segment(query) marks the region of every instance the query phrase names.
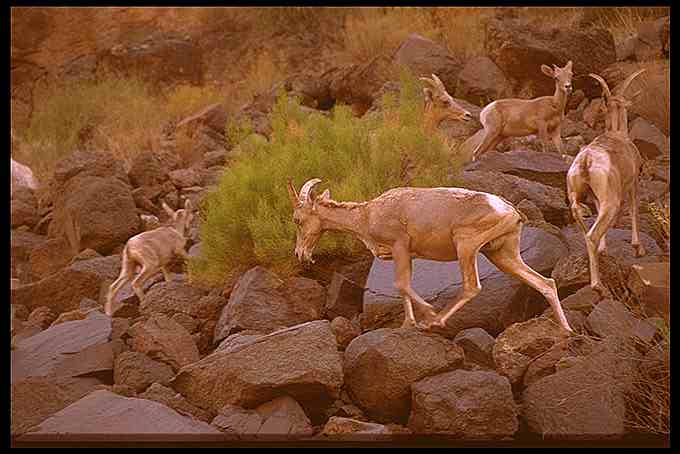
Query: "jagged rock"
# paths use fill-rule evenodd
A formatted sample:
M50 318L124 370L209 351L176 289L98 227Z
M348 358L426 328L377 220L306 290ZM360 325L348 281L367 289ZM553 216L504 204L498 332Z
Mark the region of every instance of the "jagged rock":
M481 328L471 328L460 331L454 338L454 342L462 348L464 352L466 362L472 362L478 365L487 367L493 369L495 368L493 357L493 347L495 342L494 338Z
M37 434L57 433L61 434L74 433L93 433L128 434L152 433L157 434L180 433L184 434L193 433L218 433L217 429L208 424L189 417L182 416L170 408L160 403L144 399L123 397L105 390L99 390L91 393L40 423L33 432Z
M312 419L338 395L343 381L342 366L335 339L328 321L314 321L277 331L232 348L217 351L197 362L181 369L170 385L190 401L198 406L218 412L226 404L252 408L285 392L299 402Z
M455 96L461 98L478 105L483 105L495 100L510 97L512 94L511 87L504 74L492 60L485 56L478 56L470 59L458 75L458 79L455 91Z
M12 229L24 225L31 227L35 226L39 222L41 218L38 211L38 202L33 190L27 187L21 186L12 188L12 195L10 205L10 222Z
M668 324L670 317L670 264L666 262L661 262L657 263L649 263L633 265L628 282L628 287L636 298L642 309L647 315L654 316L661 316Z
M117 278L120 271L120 257L116 255L75 262L67 267L37 282L17 287L11 291L11 299L14 304L22 304L31 309L41 306L47 306L56 313L62 313L77 309L80 301L84 298L99 300L100 290L106 282L112 282Z
M528 89L531 96L551 95L554 91L554 80L546 76L540 69L541 64L562 66L569 61L573 61L573 71L575 75L593 73L600 74L601 70L616 61L616 50L614 40L610 32L603 28L592 27L582 28L563 26L555 26L543 29L522 19L494 18L487 23L485 30L485 49L490 59L494 61L510 81L516 93ZM587 97L599 96L601 89L596 81L589 78L574 78L572 82L574 90L582 89Z
M263 334L255 331L249 330L244 330L229 336L221 342L215 351L229 350L234 349L242 345L249 344L251 341L263 336Z
M636 362L639 355L629 343L615 337L610 337L598 344L590 354L575 362L569 368L562 368L554 374L535 381L526 388L522 395L522 414L527 423L529 431L548 439L585 439L620 438L625 432L625 392L630 389L636 369Z
M174 375L172 368L166 364L155 361L142 353L129 351L118 355L115 361L113 370L114 380L115 384L131 386L137 393L143 392L149 386L154 383L167 384Z
M57 316L49 307L41 306L32 311L28 316L27 321L43 329L48 328L55 320Z
M417 76L431 77L432 74L436 74L445 86L449 93L454 93L459 73L463 68L463 62L458 60L457 58L449 53L445 47L415 33L411 33L404 40L394 54L394 62L407 67Z
M209 423L214 418L214 414L208 411L202 409L191 404L180 394L169 388L158 383L154 383L137 397L158 402L171 408L182 415L191 416L199 420Z
M345 350L344 361L345 380L348 390L354 401L372 418L379 422L406 422L410 407L410 385L423 378L460 367L464 358L462 349L451 341L440 336L424 334L414 329L380 329L366 333L354 339Z
M225 300L220 296L207 295L205 290L191 285L183 279L167 282L163 281L151 287L145 295L144 301L140 305L139 309L141 314L147 315L158 314L163 314L170 316L181 313L197 319L217 319L220 309L225 305Z
M632 234L631 230L615 228L611 228L607 231L606 238L606 254L612 257L625 266L629 266L635 263L656 261L654 256L662 254L662 250L653 238L644 232L640 231L639 234L640 242L646 250L646 255L640 258L635 257L635 252L631 244L631 240ZM564 236L568 243L570 254L576 254L586 253L585 240L583 233L576 224L571 224L561 229ZM583 219L586 225L589 230L596 219L593 217L588 217Z
M11 383L11 435L21 435L50 416L60 411L89 393L102 383L99 379L92 377L26 377Z
M37 247L48 240L45 236L13 229L11 230L10 249L10 256L11 276L18 277L21 282L28 282L32 279L30 267L28 263L31 252Z
M73 377L94 372L111 371L113 367L113 360L111 348L108 343L111 330L111 319L96 311L92 311L85 320L66 322L55 326L16 343L12 355L11 381L14 382L26 377L34 377L51 375Z
M363 288L348 279L340 273L334 272L327 291L328 293L325 308L327 317L331 319L340 316L351 319L362 311L363 292Z
M670 151L670 145L669 141L659 129L652 123L641 117L638 117L629 124L629 136L640 152L643 157L647 159L654 159L663 154L668 154Z
M336 337L339 349L344 350L352 340L361 334L361 330L360 327L344 317L338 316L331 321L331 329Z
M232 291L228 303L224 306L215 330L214 343L218 343L232 333L243 330L253 330L264 333L272 332L278 328L292 326L312 320L317 320L321 318L325 300L325 289L315 281L304 278L293 278L284 282L278 276L264 268L258 266L248 271L241 277Z
M444 434L463 439L477 439L488 440L512 437L519 427L518 418L518 411L508 379L494 372L457 370L425 378L412 385L412 408L407 427L415 433Z
M65 238L52 238L38 245L30 253L28 260L33 281L37 281L64 268L70 264L73 257L73 250L71 246Z
M386 426L381 424L366 422L344 417L332 416L328 421L323 428L320 437L325 437L335 440L380 440L388 438L394 433Z
M498 373L507 377L513 385L521 382L525 372L531 361L548 350L554 345L565 340L568 336L557 323L545 317L540 317L521 323L514 324L497 337L493 347L493 359Z
M194 363L199 360L199 351L192 337L183 327L164 315L155 313L144 322L135 323L129 330L132 340L131 346L133 350L147 354L153 359L169 364L176 371L186 365Z
M494 171L515 176L566 191L566 175L571 163L556 153L542 152L520 149L502 153L492 150L484 154L476 161L467 165L464 170Z
M587 327L593 333L601 337L613 336L628 337L636 337L644 342L649 343L656 333L656 327L646 322L635 317L621 302L605 299L597 304L587 319Z
M201 179L201 175L194 169L179 169L171 171L168 175L173 184L179 189L196 186L200 185Z
M594 308L602 298L600 294L588 285L586 285L573 294L562 300L561 304L564 310L580 311L587 316Z

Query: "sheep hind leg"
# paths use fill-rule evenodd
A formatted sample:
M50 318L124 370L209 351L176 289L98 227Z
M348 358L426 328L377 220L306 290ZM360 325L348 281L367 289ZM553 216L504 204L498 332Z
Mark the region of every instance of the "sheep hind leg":
M110 285L105 304L104 309L106 315L111 316L114 312L114 300L121 287L126 283L132 281L134 276L135 262L130 260L125 249L124 248L121 269L121 271L118 278Z
M633 183L632 187L630 191L631 209L632 232L631 245L635 252L635 257L641 257L646 254L646 250L640 242L639 235L639 212L638 189L638 182L637 179Z
M567 320L560 303L554 279L544 277L528 266L523 260L520 254L520 229L508 234L498 248L491 250L483 250L482 253L500 270L512 275L541 293L547 300L553 310L558 322L562 328L569 332L573 332Z
M144 298L144 293L142 287L144 283L156 270L155 268L148 265L144 264L140 273L136 276L131 285L134 291L137 296L141 304Z

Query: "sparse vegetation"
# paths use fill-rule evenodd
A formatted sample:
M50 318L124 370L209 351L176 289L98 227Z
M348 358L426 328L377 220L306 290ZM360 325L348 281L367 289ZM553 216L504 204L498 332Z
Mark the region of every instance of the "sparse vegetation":
M248 141L241 144L241 153L225 172L216 190L208 196L203 209L204 218L201 227L202 257L190 263L190 272L195 279L219 282L233 270L260 264L273 267L280 271L292 270L296 265L293 253L295 232L291 217L291 209L285 186L289 176L298 187L311 178L320 177L336 200L369 200L389 188L406 185L427 186L446 185L449 173L459 165L451 157L447 146L439 136L427 134L423 129L421 88L416 79L403 72L401 79L401 94L383 99L384 113L361 119L355 118L348 106L336 106L330 117L301 112L296 101L281 95L272 112L273 133L270 142ZM357 246L349 236L327 234L317 247L317 254L352 254Z

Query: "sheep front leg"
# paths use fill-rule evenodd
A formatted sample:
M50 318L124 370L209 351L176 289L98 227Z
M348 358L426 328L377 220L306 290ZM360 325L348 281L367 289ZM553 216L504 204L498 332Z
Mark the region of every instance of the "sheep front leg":
M404 307L405 319L401 328L416 327L416 322L412 302L407 290L410 286L411 276L411 258L407 248L402 245L396 245L392 251L395 268L395 276L394 285L399 291L404 301Z
M537 123L539 138L541 142L543 152L547 152L549 147L550 139L549 134L548 136L547 126L546 122L542 120L538 120Z

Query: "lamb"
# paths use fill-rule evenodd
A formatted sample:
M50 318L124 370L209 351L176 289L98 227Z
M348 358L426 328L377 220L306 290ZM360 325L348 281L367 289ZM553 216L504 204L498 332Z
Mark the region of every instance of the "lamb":
M541 140L544 152L550 139L559 153L566 157L562 150L561 127L568 95L572 90L572 61L569 61L562 69L554 64L552 69L546 65L541 66L542 72L555 80L555 93L551 96L544 96L528 100L515 98L498 100L487 105L480 113L480 121L485 129L482 139L473 152L473 161L486 152L496 147L501 140L507 137L517 137L538 133Z
M322 181L317 178L306 181L298 194L289 179L288 184L289 198L293 207L293 217L297 230L295 253L298 260L312 262L312 251L325 230L344 231L357 236L376 257L395 260L395 285L404 299L405 319L403 326L427 329L445 326L452 315L481 291L476 258L480 251L501 270L514 276L538 291L547 299L563 329L571 331L560 304L554 280L544 277L526 265L521 257L519 248L521 227L526 217L499 196L458 188L425 188L403 187L392 189L368 202L338 202L331 199L328 189L316 198L311 195L312 188ZM411 285L411 263L414 257L440 261L459 260L463 283L463 289L439 314L415 292ZM418 324L415 319L413 302L425 312L425 322Z
M620 211L624 197L629 196L631 201L632 233L631 243L638 258L646 253L639 240L638 185L639 174L642 164L640 152L628 136L627 121L627 109L632 103L623 95L633 79L645 70L639 70L626 78L615 94L611 93L605 81L597 74L589 74L600 83L603 89L606 131L581 150L573 161L567 174L567 193L572 214L584 235L589 258L591 287L603 295L607 293L600 280L597 254L606 251L606 232L614 223ZM594 225L588 230L583 220L583 214L580 202L589 194L593 195L598 214Z
M129 239L122 252L122 267L119 277L113 282L109 288L105 305L105 313L110 316L114 313L113 306L115 295L125 283L131 281L131 285L140 302L143 301L144 295L142 288L145 281L158 271L162 271L166 282L172 280L166 267L176 254L187 261L189 255L185 252L186 234L193 219L191 201L187 199L183 209L173 211L164 201L163 208L170 217L170 225L143 232ZM133 278L134 271L137 265L142 266L139 274Z

